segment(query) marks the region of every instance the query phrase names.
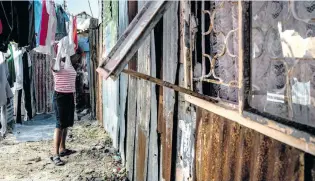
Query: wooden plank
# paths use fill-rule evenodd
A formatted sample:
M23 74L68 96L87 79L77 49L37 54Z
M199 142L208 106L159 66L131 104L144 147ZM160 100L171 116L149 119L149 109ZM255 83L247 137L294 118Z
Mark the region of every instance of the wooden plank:
M155 84L169 88L182 93L193 96L198 98L203 99L210 102L216 103L217 101L213 99L208 96L203 95L190 90L183 87L181 87L172 83L162 80L156 78L148 75L131 70L127 69L124 69L122 72L139 78L144 79L151 82L155 83Z
M126 142L127 140L126 149L126 169L128 172L128 179L132 181L134 180L134 170L135 150L135 144L136 126L137 122L136 117L137 117L136 113L137 97L136 98L137 92L137 80L135 77L129 76L128 83L128 95L127 116L127 137ZM137 1L128 1L128 10L129 22L136 16L137 12ZM129 69L136 70L137 70L137 52L136 54L131 60L128 65Z
M178 56L178 37L179 39L178 31L179 33L178 24L178 2L175 1L168 10L165 14L163 18L163 79L170 82L171 84L175 84L178 62L179 57ZM176 164L172 161L175 160L175 155L172 154L173 150L173 130L174 112L175 98L175 94L174 90L170 89L163 89L163 94L164 98L163 105L163 120L165 121L165 125L164 140L162 140L162 148L163 152L162 155L163 159L162 164L162 178L166 181L170 181L172 174L172 164Z
M120 95L119 106L119 150L121 154L122 162L124 165L126 160L125 151L125 144L126 126L126 122L125 118L126 110L127 92L128 86L128 76L126 75L121 74L120 77L120 87L119 92L120 90L119 97ZM119 36L123 34L124 31L127 27L129 22L128 21L128 1L126 0L120 0L119 3L119 25L118 29L119 33Z
M159 162L158 157L159 151L158 144L157 123L157 104L156 85L152 83L151 84L151 103L150 108L151 114L150 112L149 140L149 146L148 163L148 167L147 180L154 181L159 181ZM154 31L152 31L151 36L151 74L152 76L156 76L156 59L155 46Z
M138 80L137 83L137 121L138 119L137 125L136 146L137 150L135 154L136 154L135 169L135 180L140 181L145 181L147 178L148 166L149 144L149 129L150 121L151 93L151 84L144 80ZM137 71L143 73L151 75L151 36L148 36L141 46L138 51L137 67ZM139 9L143 7L145 2L138 2L138 7Z
M89 81L90 86L89 93L90 91L90 96L91 114L92 118L94 119L96 115L95 110L96 112L95 86L96 88L95 83L96 83L95 79L95 75L94 71L96 66L97 66L97 51L98 43L97 45L98 33L98 29L94 29L98 27L98 20L93 18L91 19L90 20L90 24L89 28L90 28L89 34L90 56L90 65L90 71L88 72L92 73L89 75L90 79L90 83Z
M102 74L106 79L112 74L113 78L117 77L127 64L131 58L139 48L146 39L149 34L159 20L167 9L173 2L169 1L151 1L146 4L148 9L142 9L138 16L134 19L135 23L131 23L131 28L128 28L122 37L122 40L119 40L117 44L107 58L103 61L101 65L97 71Z
M195 142L195 138L196 116L196 112L194 107L190 104L186 104L185 98L183 93L178 93L178 122L177 139L176 172L176 180L182 181L187 180L195 180L193 176L195 166L194 164ZM184 66L182 63L179 68L179 85L184 86Z
M266 123L264 125L254 120L249 117L244 117L237 112L229 109L224 108L204 100L190 96L186 95L185 100L190 102L214 113L224 117L232 121L234 121L246 127L254 130L265 135L282 142L291 146L297 148L313 155L315 155L315 137L307 133L303 133L304 137L297 138L293 135L289 135L290 131L286 129L287 127L282 128L277 126L278 123L274 122L275 121L265 119ZM265 118L260 118L263 119Z

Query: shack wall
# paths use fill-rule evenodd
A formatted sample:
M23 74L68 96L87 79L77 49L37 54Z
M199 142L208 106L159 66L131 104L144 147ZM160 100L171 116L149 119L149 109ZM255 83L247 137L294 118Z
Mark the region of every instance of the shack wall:
M148 180L182 181L191 180L258 180L315 180L315 161L314 157L288 145L282 143L220 116L185 101L184 94L175 92L171 89L159 87L147 81L128 76L122 73L118 80L114 81L110 79L102 81L103 86L102 97L103 110L102 110L104 129L112 136L114 146L119 149L128 172L128 179L137 181ZM187 84L184 78L187 73L183 59L189 58L189 41L183 41L183 34L188 34L189 20L183 17L187 17L180 7L184 2L174 2L157 26L144 42L133 59L129 64L128 68L183 86ZM105 1L103 11L103 34L104 56L108 53L117 40L117 33L120 35L126 27L126 22L130 22L136 9L140 9L144 2L128 2L124 0L120 0L117 4L113 1Z

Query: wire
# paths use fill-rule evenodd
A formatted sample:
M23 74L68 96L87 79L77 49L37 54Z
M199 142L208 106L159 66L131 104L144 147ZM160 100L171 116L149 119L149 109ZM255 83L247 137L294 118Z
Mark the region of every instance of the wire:
M92 11L90 3L90 0L88 0L89 6L91 13L92 17L94 17Z

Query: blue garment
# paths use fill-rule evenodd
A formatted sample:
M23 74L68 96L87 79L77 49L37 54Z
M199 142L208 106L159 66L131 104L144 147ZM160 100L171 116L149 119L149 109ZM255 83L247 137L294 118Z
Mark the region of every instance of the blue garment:
M82 51L87 52L89 51L89 42L88 37L81 37L80 39L79 37L78 44Z
M55 36L56 40L59 40L68 35L66 27L66 22L70 21L69 20L69 18L65 11L63 9L61 5L57 5L55 9L56 13L57 21L57 26Z
M36 42L36 46L39 46L40 28L41 26L42 8L42 5L41 0L35 0L34 2L34 6L35 22L35 30Z

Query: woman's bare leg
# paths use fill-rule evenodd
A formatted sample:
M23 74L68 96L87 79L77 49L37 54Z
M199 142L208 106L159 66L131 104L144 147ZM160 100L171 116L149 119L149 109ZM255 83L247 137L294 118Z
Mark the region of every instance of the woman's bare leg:
M66 148L66 144L65 146L67 134L67 128L64 128L62 131L61 140L60 145L60 149L59 147L60 152L65 150Z
M62 130L59 128L55 128L54 137L54 154L55 156L59 155L59 151L60 145L62 138Z

